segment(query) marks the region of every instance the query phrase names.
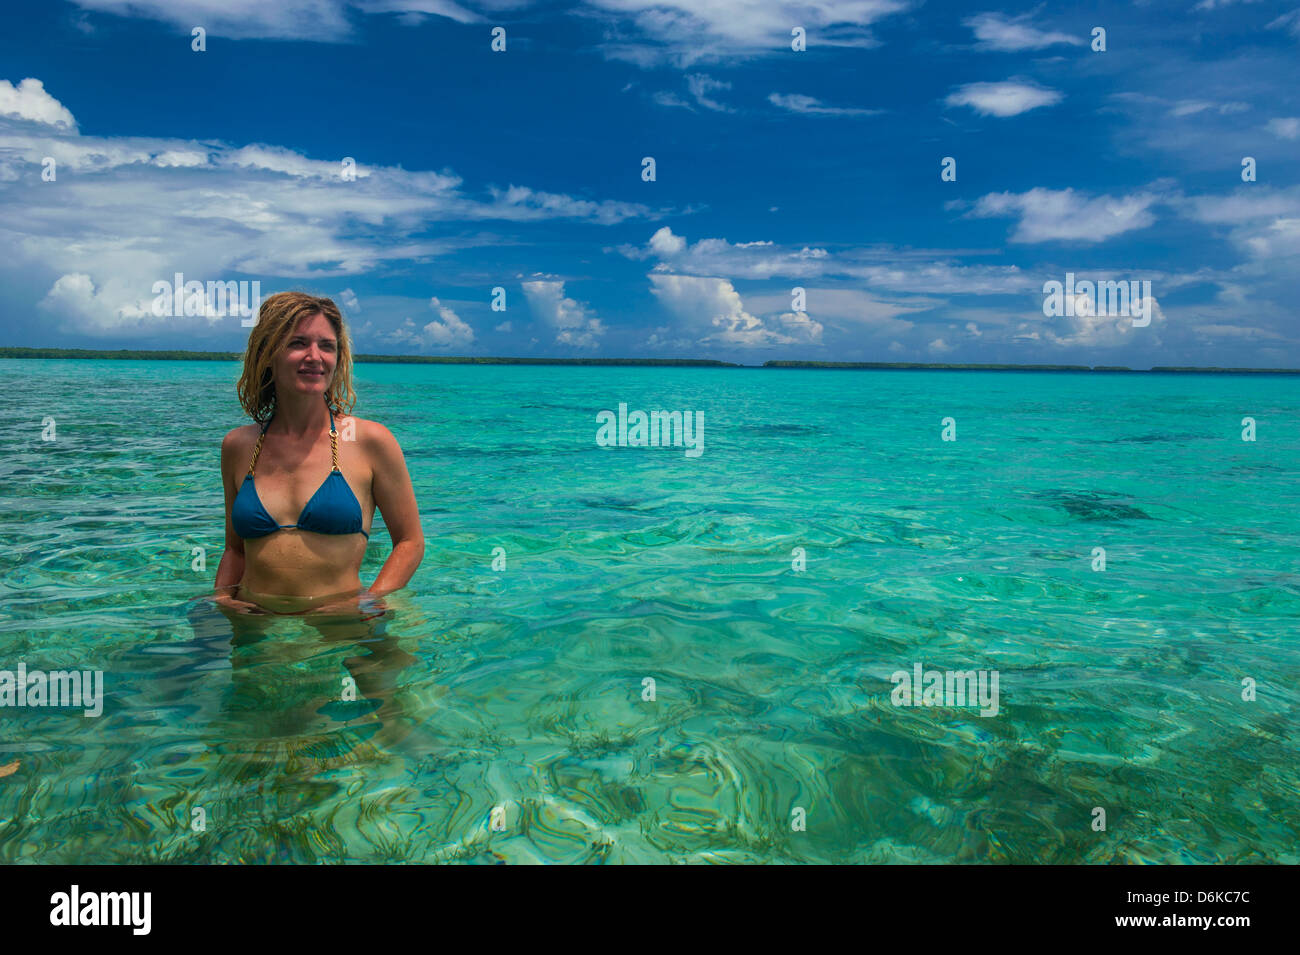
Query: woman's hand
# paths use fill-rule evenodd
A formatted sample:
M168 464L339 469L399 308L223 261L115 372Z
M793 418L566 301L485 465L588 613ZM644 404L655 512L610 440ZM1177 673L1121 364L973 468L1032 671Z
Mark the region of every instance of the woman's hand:
M350 615L355 614L359 615L361 620L368 620L385 614L388 609L382 597L374 595L368 591L364 591L355 595L314 608L306 613L342 613Z
M234 589L229 589L225 592L215 593L210 597L218 608L227 613L254 614L265 614L269 612L256 604L233 597Z

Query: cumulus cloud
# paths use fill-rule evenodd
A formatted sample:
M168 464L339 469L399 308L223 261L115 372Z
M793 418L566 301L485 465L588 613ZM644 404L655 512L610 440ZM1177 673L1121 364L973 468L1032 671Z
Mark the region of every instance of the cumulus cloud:
M441 303L436 296L430 299L430 307L438 310L439 318L428 322L420 327L409 316L394 330L384 335L379 336L381 340L400 345L437 348L465 347L473 344L475 339L473 329L466 323L449 307Z
M620 245L616 251L631 259L657 258L661 262L656 268L702 274L723 272L749 278L765 278L773 275L792 276L811 276L821 274L829 254L825 249L804 246L799 249L781 250L770 239L736 243L720 238L701 239L692 246L684 238L673 233L669 227L663 227L656 232L644 246Z
M429 305L439 313L440 319L432 321L425 325L422 331L426 339L432 344L439 347L458 346L468 345L474 341L474 333L471 327L458 317L451 308L441 303L437 297L432 297Z
M41 80L29 77L21 81L16 87L6 80L0 80L0 115L35 121L39 123L75 130L76 123L70 111L45 90Z
M559 344L592 349L598 347L598 340L607 330L599 318L590 314L588 307L565 295L564 282L552 280L525 281L522 286L531 310L556 331L555 342Z
M1106 195L1090 198L1069 188L1062 190L1035 188L1023 193L991 193L980 198L968 215L976 217L1017 217L1019 221L1011 238L1012 242L1069 241L1096 242L1133 230L1147 227L1156 220L1150 208L1159 198L1152 193L1140 193L1115 197Z
M665 226L656 231L651 237L648 244L649 250L654 254L662 258L678 255L686 248L686 241L683 237L673 234L671 228Z
M677 320L679 329L699 345L722 345L748 348L787 344L820 342L823 326L806 315L786 312L773 318L771 327L747 311L732 282L724 278L650 273L651 292Z
M1063 95L1057 91L1039 86L1033 83L1013 78L1002 82L982 82L970 83L960 87L948 96L945 101L948 106L969 106L981 115L1003 118L1014 116L1042 106L1054 105L1063 99Z
M119 279L110 279L98 289L90 275L78 272L65 274L58 278L37 306L53 316L57 327L103 337L118 337L141 331L149 323L165 322L175 331L191 330L205 320L209 323L226 319L214 302L205 298L201 315L155 317L152 310L155 295L138 296L138 290Z
M1105 314L1092 307L1091 299L1083 299L1089 304L1081 309L1076 305L1074 316L1055 316L1043 331L1043 340L1050 344L1063 347L1114 348L1127 345L1140 344L1145 348L1159 345L1161 332L1166 324L1165 314L1154 294L1145 301L1150 311L1150 325L1135 328L1133 316L1118 316Z

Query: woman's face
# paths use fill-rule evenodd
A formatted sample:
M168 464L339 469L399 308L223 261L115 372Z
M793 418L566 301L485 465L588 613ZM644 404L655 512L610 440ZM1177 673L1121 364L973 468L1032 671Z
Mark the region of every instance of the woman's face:
M319 313L299 320L276 364L276 386L278 394L324 395L332 380L338 357L338 342L332 325L323 314Z

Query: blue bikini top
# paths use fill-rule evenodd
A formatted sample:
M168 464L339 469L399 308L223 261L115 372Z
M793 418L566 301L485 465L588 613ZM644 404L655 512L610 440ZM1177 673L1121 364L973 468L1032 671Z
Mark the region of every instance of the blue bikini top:
M322 534L339 535L357 533L369 536L362 528L363 518L360 504L338 467L337 436L333 416L330 409L330 431L333 465L331 472L303 509L296 524L278 525L264 507L254 486L254 469L270 420L264 426L257 442L248 472L237 493L231 508L231 524L240 538L251 539L266 536L280 529L295 528Z

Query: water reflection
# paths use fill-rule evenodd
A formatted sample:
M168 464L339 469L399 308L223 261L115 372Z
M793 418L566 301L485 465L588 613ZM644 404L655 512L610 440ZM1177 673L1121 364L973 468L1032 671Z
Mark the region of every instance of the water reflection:
M355 609L296 614L244 613L199 600L187 612L196 638L181 645L193 650L192 658L161 677L160 688L178 702L186 698L202 710L208 745L220 753L240 753L263 760L322 760L331 763L364 761L405 738L415 723L401 704L402 673L419 662L389 629L395 623L395 611ZM224 669L224 681L210 680Z

